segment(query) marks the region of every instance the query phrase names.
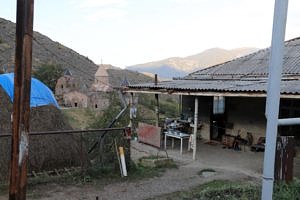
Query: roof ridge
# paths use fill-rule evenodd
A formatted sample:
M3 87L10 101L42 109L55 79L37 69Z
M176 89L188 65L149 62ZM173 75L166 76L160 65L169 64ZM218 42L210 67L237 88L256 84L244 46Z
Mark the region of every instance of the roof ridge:
M236 58L233 59L225 62L221 63L205 68L199 70L189 74L190 75L194 74L195 73L199 73L197 72L203 71L207 69L211 69L212 68L217 67L224 64L235 61L236 60L237 60L251 56L263 51L265 51L269 48L262 48L264 49L260 49L252 53Z
M218 67L227 63L232 62L237 60L246 58L247 57L255 55L261 52L266 51L270 49L270 47L265 48L261 49L260 49L252 53L236 58L233 59L225 62L214 65L198 70L187 75L188 76L198 73L205 70L213 68ZM287 45L287 44L296 40L300 40L300 36L295 38L294 38L284 41L285 45Z
M300 35L299 37L293 38L286 41L284 42L286 43L291 42L296 40L300 40Z

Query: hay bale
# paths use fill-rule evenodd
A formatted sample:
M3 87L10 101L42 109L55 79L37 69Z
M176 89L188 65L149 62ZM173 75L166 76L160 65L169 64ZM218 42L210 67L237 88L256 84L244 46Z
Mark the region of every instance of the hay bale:
M85 146L78 135L64 134L58 135L30 136L29 143L29 171L36 170L36 171L67 167L78 166L86 162L86 151ZM54 106L43 106L39 107L33 108L31 110L30 128L31 132L63 130L70 130L72 129L59 109ZM11 133L11 122L12 104L9 98L0 86L0 134ZM11 144L11 138L0 138L0 181L6 181L9 173L10 152Z

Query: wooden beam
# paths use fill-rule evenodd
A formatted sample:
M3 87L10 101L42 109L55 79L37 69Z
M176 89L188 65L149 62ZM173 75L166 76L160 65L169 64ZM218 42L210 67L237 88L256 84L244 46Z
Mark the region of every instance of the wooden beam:
M135 93L154 94L168 94L177 95L196 96L215 96L234 97L260 97L264 98L266 97L266 93L262 92L252 92L254 93L248 92L212 92L198 91L200 92L194 91L172 91L171 93L166 90L153 90L133 89L129 89L124 92L129 93ZM280 98L291 99L300 99L300 95L298 94L281 94Z

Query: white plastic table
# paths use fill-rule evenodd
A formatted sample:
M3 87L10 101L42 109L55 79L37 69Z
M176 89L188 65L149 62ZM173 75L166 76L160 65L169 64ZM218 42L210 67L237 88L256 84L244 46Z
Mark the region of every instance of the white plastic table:
M190 137L190 135L185 133L179 132L165 132L165 136L164 141L165 151L167 147L167 137L171 137L172 139L172 150L174 147L174 138L179 139L180 139L180 154L182 155L183 140L185 139L189 139Z

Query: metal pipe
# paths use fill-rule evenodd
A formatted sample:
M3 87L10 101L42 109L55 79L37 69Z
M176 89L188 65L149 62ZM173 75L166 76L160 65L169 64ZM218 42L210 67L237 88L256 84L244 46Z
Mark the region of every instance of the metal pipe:
M195 105L194 118L194 122L193 137L193 160L196 160L196 154L197 138L198 118L198 97L195 97Z
M269 70L268 84L267 97L266 107L267 119L266 142L264 158L263 174L262 191L262 196L261 196L263 200L272 200L274 177L274 167L275 159L276 143L278 124L279 107L280 97L280 86L282 69L285 32L288 3L288 0L275 0L272 39L271 52Z
M300 125L300 118L286 118L284 119L278 119L278 126L282 126L295 125Z
M123 176L125 176L126 178L127 174L127 170L126 165L124 152L124 148L123 147L119 147L119 152L121 161L122 171Z
M124 113L128 107L128 105L126 104L122 105L124 106L122 110L119 113L108 126L108 128L111 128L115 123ZM89 150L88 153L89 154L95 149L98 144L101 144L101 142L104 137L107 133L107 131L105 131L92 146ZM120 92L121 96L120 94L121 100L123 102L125 102L125 98L122 92L121 94Z
M126 107L122 108L124 109L120 111L120 112L113 120L108 126L108 128L111 128L119 118L123 115L126 110L128 106L126 104ZM88 153L89 154L95 149L98 144L101 144L101 141L107 133L107 131L105 131L99 138L92 146L89 150Z
M54 131L48 131L34 132L30 132L29 135L32 136L49 135L66 134L86 133L101 132L114 131L118 130L122 130L122 131L130 127L121 127L119 128L107 128L99 129L81 130L72 130ZM13 135L6 133L0 135L0 139L2 137L10 137Z

